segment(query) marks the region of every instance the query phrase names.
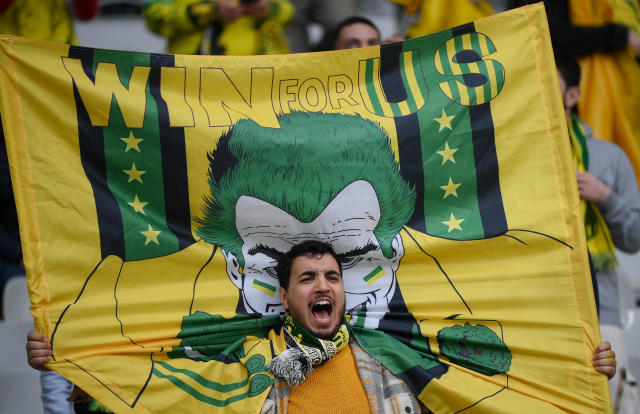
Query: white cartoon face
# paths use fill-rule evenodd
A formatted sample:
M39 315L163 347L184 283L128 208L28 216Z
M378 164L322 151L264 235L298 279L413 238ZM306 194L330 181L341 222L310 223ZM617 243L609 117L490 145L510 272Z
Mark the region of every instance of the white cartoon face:
M229 277L241 292L247 311L266 314L281 312L283 308L278 298L278 281L275 269L278 257L300 242L307 240L317 240L330 244L342 261L347 313L354 314L365 308L367 312L366 326L377 327L377 322L388 310L388 303L396 290L395 275L404 252L400 234L396 235L392 243L394 257L388 258L384 256L379 243L373 232L380 219L380 207L374 188L367 181L356 181L345 187L312 222L302 223L281 209L254 197L243 196L238 199L236 206L236 227L243 241L244 269L240 268L237 259L233 254L224 251Z

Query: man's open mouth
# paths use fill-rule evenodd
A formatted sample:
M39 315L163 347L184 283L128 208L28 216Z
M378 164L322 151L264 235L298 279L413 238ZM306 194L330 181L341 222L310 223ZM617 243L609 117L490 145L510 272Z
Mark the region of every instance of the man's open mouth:
M312 302L311 311L314 319L317 323L324 324L330 322L333 308L333 303L329 299L325 298L317 298Z

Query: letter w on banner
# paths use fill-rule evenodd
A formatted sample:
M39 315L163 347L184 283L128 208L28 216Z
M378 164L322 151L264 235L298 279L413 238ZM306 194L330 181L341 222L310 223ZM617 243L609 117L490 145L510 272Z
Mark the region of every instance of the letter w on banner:
M275 380L265 366L286 347L282 336L275 266L280 255L307 238L331 243L343 262L347 312L354 341L402 379L432 412L609 413L607 380L591 368L592 349L600 341L568 138L543 6L533 5L404 43L329 53L246 57L186 56L100 50L0 36L0 106L18 209L35 328L49 336L55 357L49 365L116 413L259 412Z

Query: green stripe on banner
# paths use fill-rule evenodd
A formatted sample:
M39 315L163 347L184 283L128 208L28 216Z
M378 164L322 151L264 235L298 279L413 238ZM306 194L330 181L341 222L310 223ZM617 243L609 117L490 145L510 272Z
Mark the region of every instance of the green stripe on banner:
M503 85L505 80L504 75L504 68L496 61L491 60L489 64L493 65L494 72L496 75L496 80L497 90L500 91Z
M448 52L446 48L444 47L440 49L440 54L439 52L441 67L442 65L443 72L447 74L452 73L452 69L449 60ZM422 53L421 51L421 55L422 57Z
M453 100L457 102L460 102L460 94L458 86L458 83L454 80L449 80L448 83L450 89L452 94Z
M146 84L146 103L143 128L131 129L126 126L118 103L113 99L108 126L103 128L108 187L118 202L122 216L123 230L125 241L125 260L138 260L165 255L178 251L178 240L168 228L166 221L160 136L159 132L157 106ZM150 66L149 54L96 50L94 56L94 72L99 62L108 62L116 64L121 83L127 87L134 66Z
M377 94L374 85L374 72L373 68L374 64L374 59L369 59L366 61L365 78L365 82L370 101L375 113L378 114L383 114L384 112L380 103L380 98Z
M463 46L462 36L458 36L454 37L455 52L456 54L464 50L464 44ZM457 58L453 60L457 63L461 63L459 62L457 62Z
M378 266L363 278L364 281L370 284L369 281L373 279L377 275L381 272L383 271L383 270L381 266Z
M413 59L410 57L414 55L412 51L410 54L409 62L405 62L405 53L400 53L400 59L399 61L401 74L405 88L407 92L407 104L409 108L412 113L416 112L418 108L410 88L408 78L406 72L405 64L408 63L413 67ZM413 70L415 74L415 69L413 69Z
M478 66L481 73L485 75L487 78L487 80L483 86L482 86L484 94L484 98L485 102L488 102L491 98L491 84L495 81L491 79L490 79L488 71L486 61L482 60L478 62Z
M271 295L275 294L277 288L274 286L264 282L262 282L254 278L253 285L256 287L261 290L263 289L267 291L266 293Z
M412 65L418 85L420 89L421 94L426 100L428 97L428 90L427 85L422 74L422 69L423 65L421 64L420 57L420 52L416 50L416 51L412 50L411 57Z
M393 115L397 117L402 116L402 112L400 108L398 103L395 103L389 102L389 104L392 110Z
M203 377L197 373L189 370L181 369L176 368L169 364L164 362L155 360L154 363L160 365L162 368L175 374L181 374L194 380L204 387L215 391L224 393L234 391L242 388L248 386L249 382L248 378L242 381L236 382L237 383L223 384L209 380Z
M223 400L218 399L202 394L194 388L173 375L163 373L156 368L154 368L152 373L156 376L168 380L183 391L195 398L201 401L217 407L224 407L234 402L242 400L249 397L248 392L236 395Z
M477 98L475 90L475 88L469 87L467 89L466 87L468 97L469 99L469 105L477 105ZM469 64L465 63L461 63L460 66L461 72L464 74L468 74L472 73L470 69ZM462 51L462 49L458 50L457 47L457 43L459 42L456 42L456 51L458 52ZM464 79L462 78L460 80L464 85Z

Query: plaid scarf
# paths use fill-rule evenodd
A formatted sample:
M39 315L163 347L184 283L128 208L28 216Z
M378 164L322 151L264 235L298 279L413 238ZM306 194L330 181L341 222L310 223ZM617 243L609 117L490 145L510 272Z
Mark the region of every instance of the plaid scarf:
M616 265L616 260L613 242L607 225L602 215L594 203L581 199L580 202L581 211L584 221L588 249L591 254L594 265L597 270L604 269L613 269ZM575 165L577 171L587 171L589 166L589 155L586 142L586 136L584 128L576 114L572 114L571 122L569 124L569 133L571 141L572 152Z
M270 361L267 367L277 380L286 382L291 386L301 384L309 373L313 372L313 367L326 362L347 346L349 342L349 332L345 319L332 340L326 340L318 338L303 327L287 311L284 316L283 327L284 334L288 349Z

